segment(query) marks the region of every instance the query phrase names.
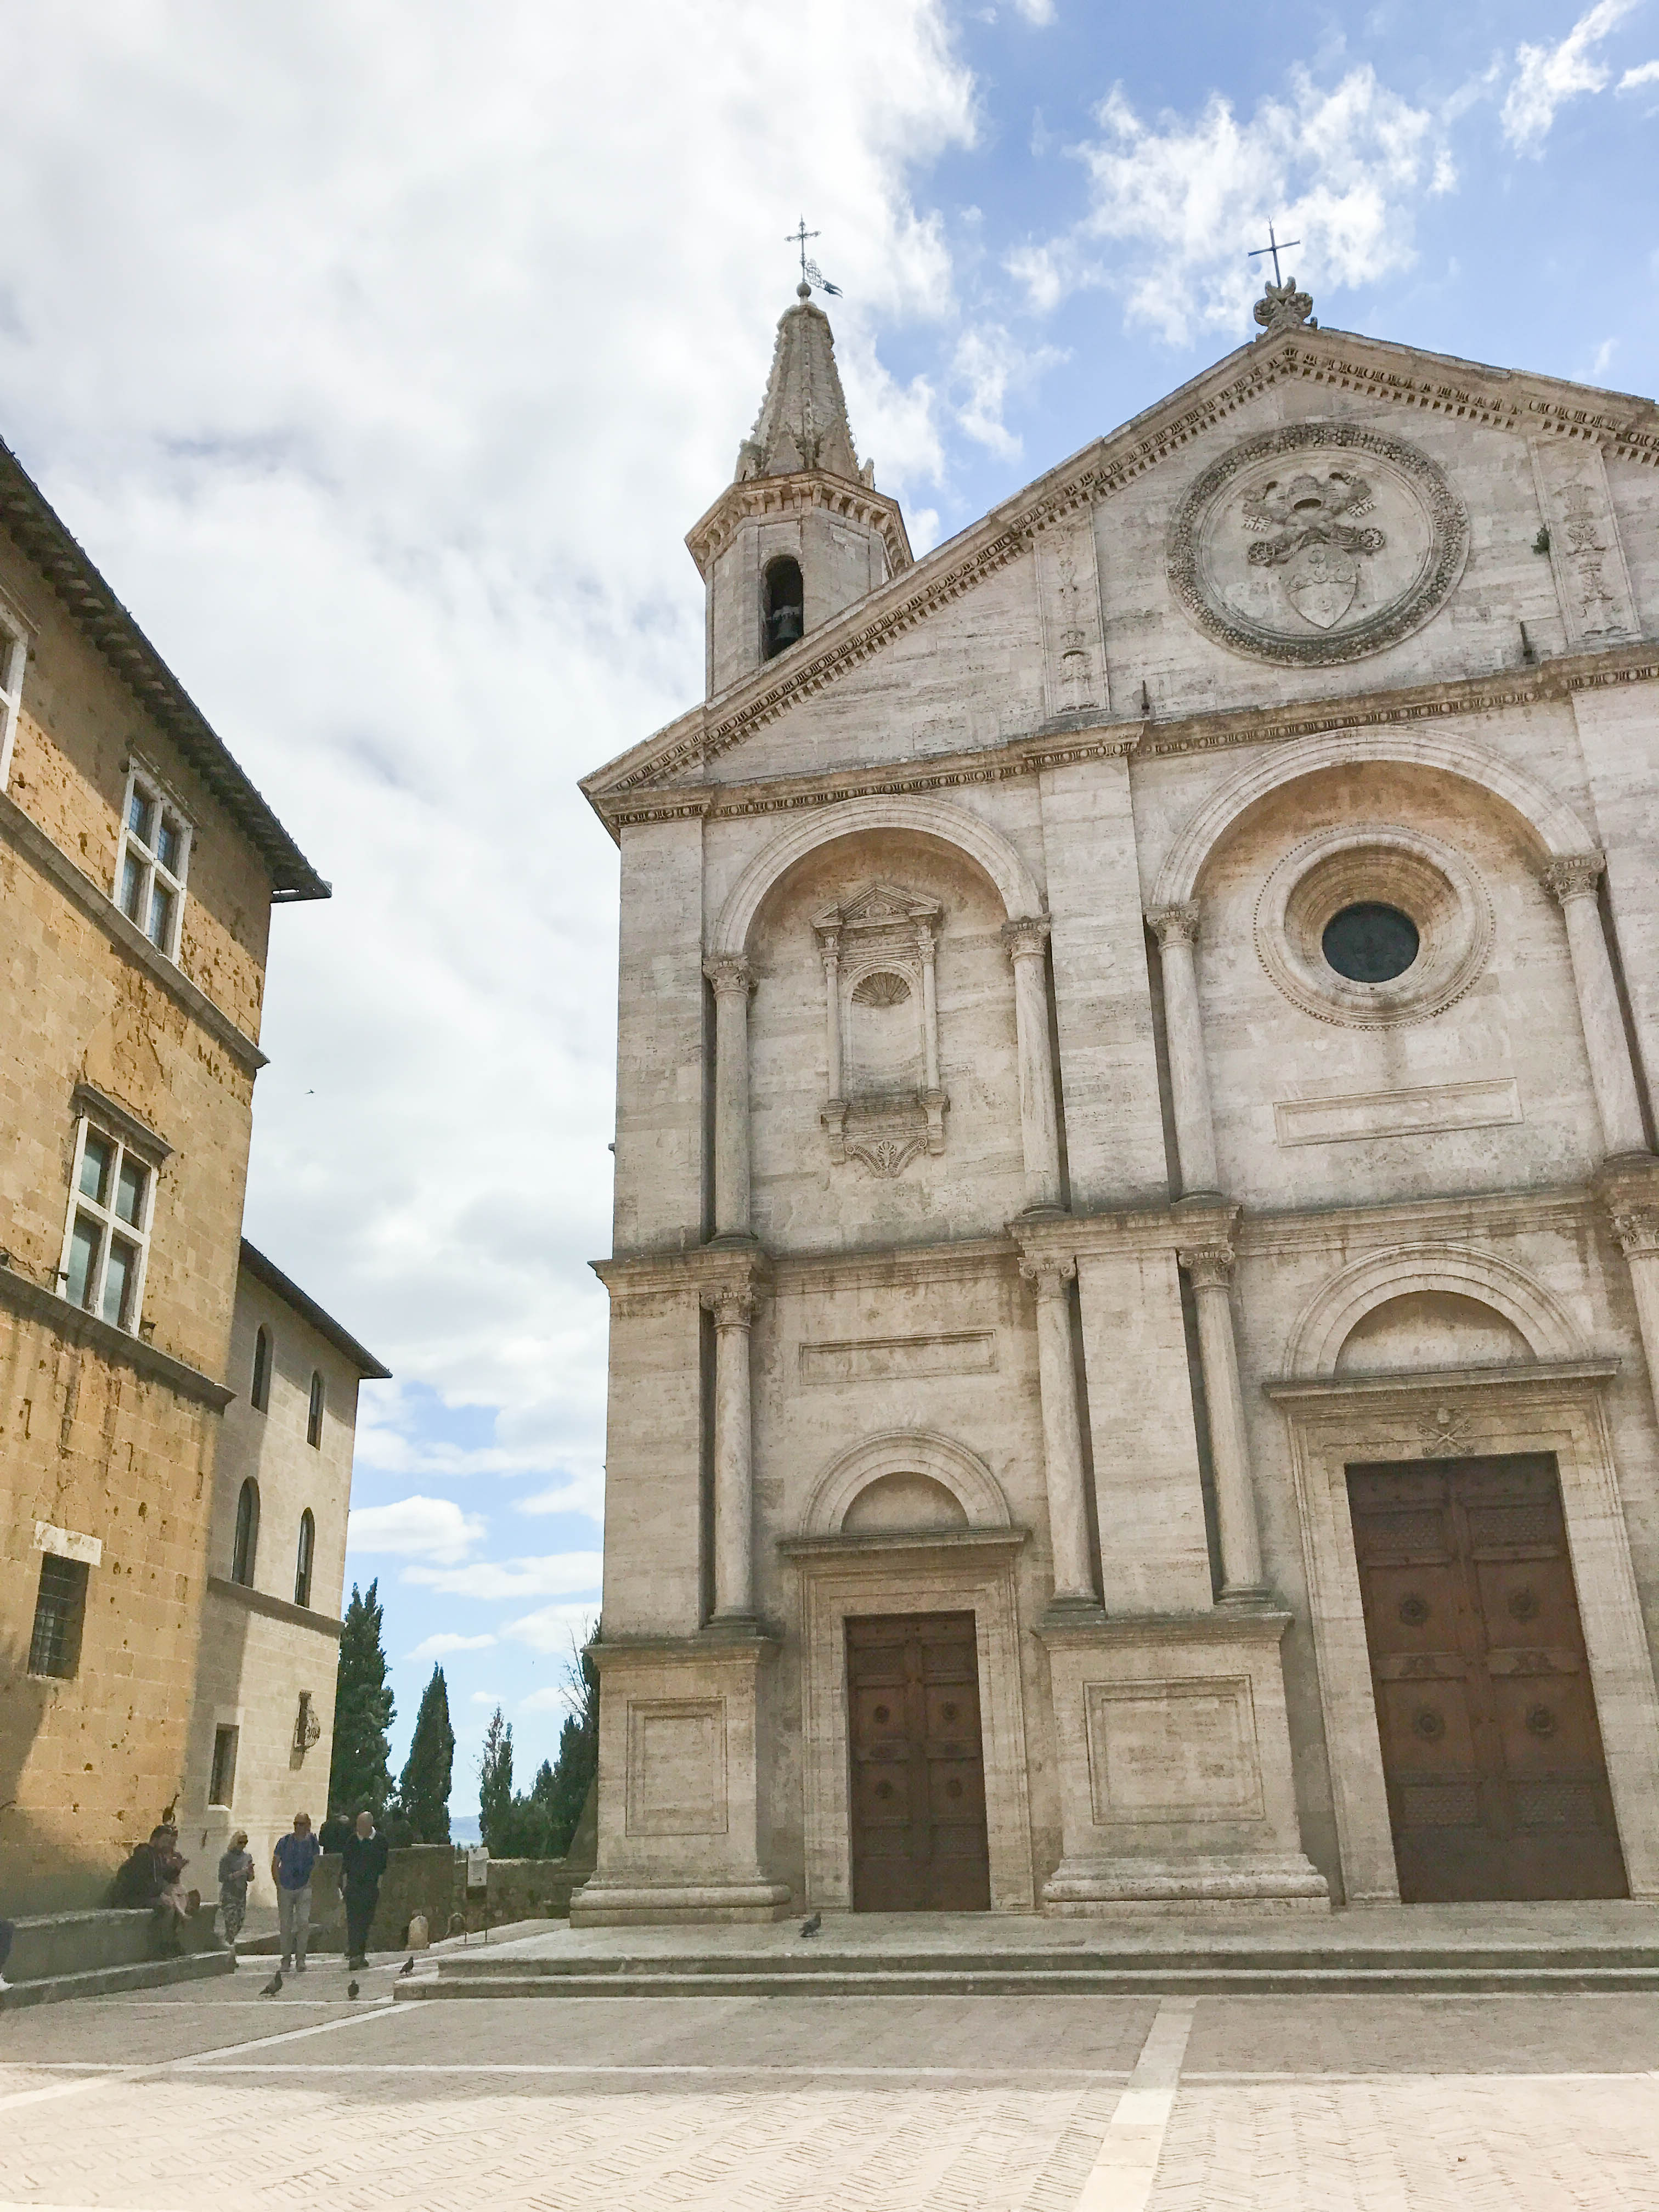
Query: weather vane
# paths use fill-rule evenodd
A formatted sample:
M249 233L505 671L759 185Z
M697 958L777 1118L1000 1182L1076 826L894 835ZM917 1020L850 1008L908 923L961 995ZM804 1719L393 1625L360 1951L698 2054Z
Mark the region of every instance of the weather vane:
M798 231L786 235L786 242L796 244L799 252L801 274L800 295L806 297L814 285L830 295L842 296L842 289L827 280L814 260L805 254L805 242L822 235L819 232L807 230L803 216L799 221Z
M1302 244L1302 240L1277 241L1273 222L1269 222L1270 244L1267 247L1250 250L1248 258L1259 258L1262 255L1271 254L1273 264L1273 280L1276 287L1282 283L1279 258L1279 252Z

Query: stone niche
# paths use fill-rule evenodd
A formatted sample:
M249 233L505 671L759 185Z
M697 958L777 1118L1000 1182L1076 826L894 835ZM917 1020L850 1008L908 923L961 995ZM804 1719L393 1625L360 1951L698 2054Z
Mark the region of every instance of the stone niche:
M945 1145L945 1116L950 1101L940 1084L936 955L944 909L937 901L880 881L866 887L844 903L822 908L811 917L824 971L829 1096L820 1115L832 1163L851 1163L878 1177L895 1177L918 1153L942 1154Z

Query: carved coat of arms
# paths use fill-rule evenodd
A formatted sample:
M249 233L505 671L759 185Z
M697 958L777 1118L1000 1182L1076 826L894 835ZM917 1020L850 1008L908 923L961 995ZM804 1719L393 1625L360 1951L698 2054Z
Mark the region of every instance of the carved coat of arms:
M1243 502L1243 526L1259 538L1247 553L1251 567L1279 568L1284 592L1298 614L1321 629L1330 630L1348 612L1358 587L1361 559L1382 550L1388 540L1381 529L1355 525L1375 504L1370 487L1363 477L1336 469L1322 477L1305 472L1287 480L1273 480L1246 495Z

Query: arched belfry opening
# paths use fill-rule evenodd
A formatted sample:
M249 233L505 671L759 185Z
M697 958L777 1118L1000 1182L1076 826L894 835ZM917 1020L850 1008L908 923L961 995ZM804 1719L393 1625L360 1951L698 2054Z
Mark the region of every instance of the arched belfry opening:
M768 562L763 585L763 657L769 659L799 640L805 629L805 592L801 566L793 556L781 556Z

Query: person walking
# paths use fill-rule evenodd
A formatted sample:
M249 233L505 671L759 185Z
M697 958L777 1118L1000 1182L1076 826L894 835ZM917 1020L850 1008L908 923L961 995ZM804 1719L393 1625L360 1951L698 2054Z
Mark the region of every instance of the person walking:
M309 1814L301 1811L295 1814L292 1831L279 1838L273 1850L271 1866L277 1897L281 1953L279 1972L288 1971L291 1957L295 1973L306 1972L306 1953L309 1931L311 1875L322 1850L312 1832Z
M372 1813L367 1808L357 1815L354 1833L343 1843L340 1893L344 1901L347 1926L348 1967L366 1968L368 1934L377 1905L380 1885L388 1862L387 1839L376 1831Z
M249 1839L246 1831L238 1830L229 1837L227 1849L218 1863L219 1899L225 1938L234 1966L236 1960L236 1942L245 1921L248 1889L254 1875L254 1862L247 1848Z

